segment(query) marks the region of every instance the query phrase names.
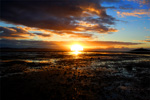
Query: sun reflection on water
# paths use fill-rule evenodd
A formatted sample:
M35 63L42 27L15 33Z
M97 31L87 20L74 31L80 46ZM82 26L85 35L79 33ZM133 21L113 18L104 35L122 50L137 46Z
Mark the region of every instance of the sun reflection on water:
M82 46L78 44L73 44L75 45L72 45L70 49L71 49L73 55L77 55L81 53L80 51L83 51L83 46Z
M77 51L73 51L75 52L71 52L76 55L77 55L81 53L82 52Z

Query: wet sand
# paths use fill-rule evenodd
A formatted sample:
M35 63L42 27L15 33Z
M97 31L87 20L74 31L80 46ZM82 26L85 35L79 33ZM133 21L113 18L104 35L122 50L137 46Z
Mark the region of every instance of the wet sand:
M23 56L17 56L18 52L13 58L9 58L9 55L5 54L2 55L1 66L2 71L0 72L1 78L0 77L1 85L1 100L149 100L150 98L150 55L140 55L132 54L116 53L118 54L110 53L96 53L82 54L77 56L67 55L64 53L58 53L49 55L45 54L42 58L43 52L41 55L37 53L38 54L33 55L33 53L28 53L28 55L19 54Z

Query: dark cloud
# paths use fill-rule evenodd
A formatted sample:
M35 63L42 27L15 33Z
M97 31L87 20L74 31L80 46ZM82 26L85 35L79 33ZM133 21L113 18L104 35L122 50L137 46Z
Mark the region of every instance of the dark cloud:
M94 39L94 38L93 34L83 33L79 32L81 33L76 33L68 31L58 32L54 33L54 32L52 33L52 31L40 30L41 29L37 30L39 29L33 29L26 27L25 28L21 27L4 27L0 26L0 39L12 39L10 40L15 39L13 40L19 39L23 39L21 40L28 39L34 39L36 36L38 39L42 39L42 40L46 39L53 36L51 34L56 34L62 36L66 34L67 35L72 38L81 38L90 39ZM38 31L35 33L36 32L32 33L29 31L31 31Z
M69 34L69 32L65 33L70 35L70 37L75 38L85 38L90 39L94 38L93 35L94 34L81 33L74 33L70 32Z
M114 41L84 41L80 43L84 44L82 45L86 45L89 44L87 45L101 46L113 46L111 47L115 46L120 45L118 46L123 46L136 45L142 44L143 43L138 43L128 42Z
M40 37L51 37L51 35L49 34L38 33L34 33L34 35L36 35Z
M73 31L79 31L79 27L81 27L77 22L83 21L98 25L98 27L88 28L90 27L85 27L81 26L86 30L90 30L93 31L98 28L100 30L104 30L102 31L96 31L102 33L111 32L115 32L112 30L116 30L116 29L108 27L108 25L110 25L114 24L115 18L114 18L106 13L106 8L101 6L100 3L104 1L102 0L1 0L1 14L0 16L2 20L16 24L23 25L31 27L35 27L44 29L48 29L56 31L62 31L66 30ZM112 1L107 0L107 1L112 2ZM97 16L98 17L93 17L93 16ZM107 26L105 25L106 23L107 25Z
M144 40L141 42L150 42L150 39L146 39L148 40Z
M38 33L33 33L27 32L29 31L24 29L26 28L18 27L4 27L0 26L0 40L1 38L6 39L32 39L36 36L41 37L39 38L51 37L51 35L50 34Z
M128 10L129 10L132 9L130 10L134 9L133 5L129 4L123 4L119 6L119 9Z
M28 39L32 37L29 37L33 35L28 32L20 28L12 27L1 27L0 25L0 38L11 39Z
M1 39L0 42L0 46L1 48L5 47L16 48L50 48L55 49L59 47L57 42L53 41L48 42L50 41L38 41L24 40L15 40Z
M87 46L93 48L91 47L96 47L98 48L102 46L108 46L109 50L111 48L116 48L116 46L122 46L121 48L123 48L123 46L135 45L143 44L141 43L137 43L127 42L111 41L72 41L74 42L66 41L39 41L23 40L13 40L1 39L0 42L0 46L2 47L6 47L21 48L47 48L58 49L58 48L60 49L69 48L68 45L71 45L75 43L78 43L84 46Z

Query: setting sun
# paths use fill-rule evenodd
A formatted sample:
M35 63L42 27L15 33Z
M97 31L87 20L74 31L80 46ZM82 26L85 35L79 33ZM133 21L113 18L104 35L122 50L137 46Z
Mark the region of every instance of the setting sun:
M71 46L71 51L83 51L83 46L76 44Z
M75 52L73 53L75 54L79 54L79 51L83 51L83 46L76 44L71 46L71 51Z

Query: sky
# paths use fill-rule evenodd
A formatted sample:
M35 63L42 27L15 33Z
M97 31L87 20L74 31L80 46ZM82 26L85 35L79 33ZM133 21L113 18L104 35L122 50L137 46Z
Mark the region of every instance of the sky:
M108 50L128 50L138 48L146 48L150 49L150 0L1 0L0 3L1 8L0 17L0 47L21 48L39 48L62 49L68 49L71 45L75 44L79 44L83 46L83 47L87 49Z

